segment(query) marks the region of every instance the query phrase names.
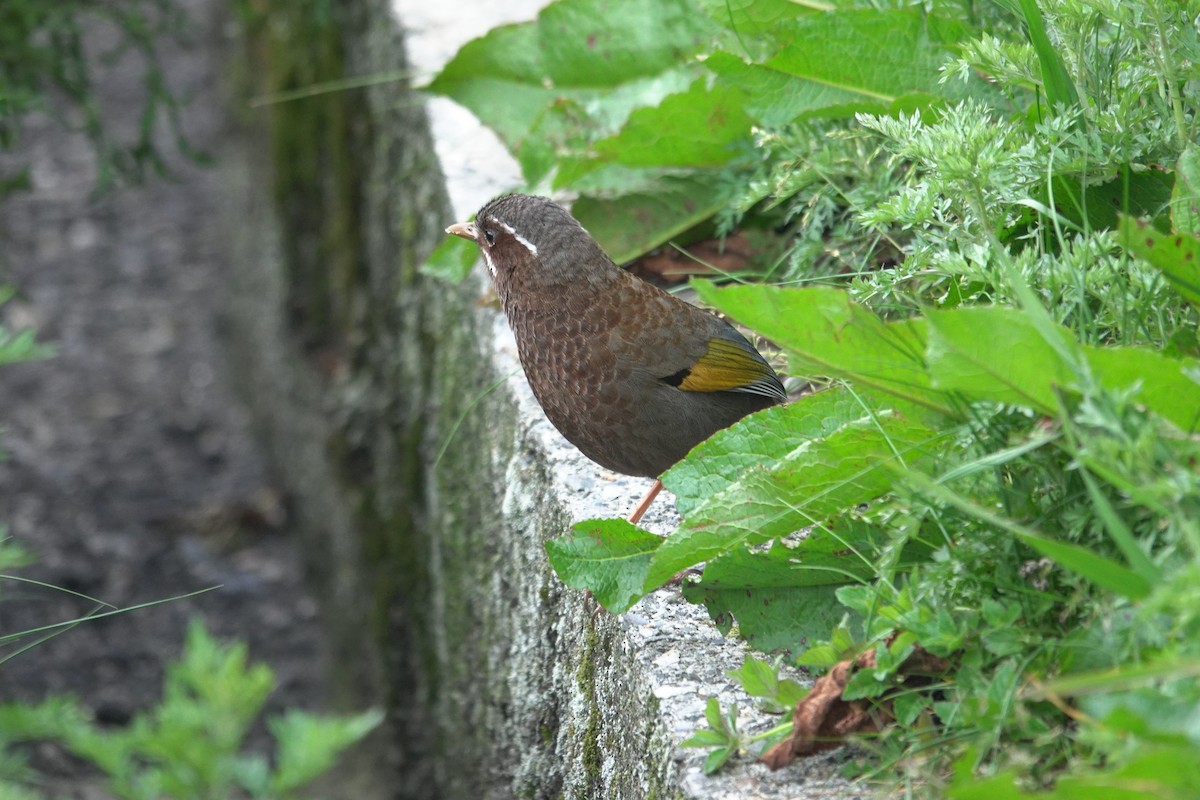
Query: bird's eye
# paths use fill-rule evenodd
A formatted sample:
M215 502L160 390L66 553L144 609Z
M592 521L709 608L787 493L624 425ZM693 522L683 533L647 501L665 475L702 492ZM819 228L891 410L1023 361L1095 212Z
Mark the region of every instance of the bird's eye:
M489 246L493 246L495 244L496 234L494 230L485 228L484 233L485 238Z

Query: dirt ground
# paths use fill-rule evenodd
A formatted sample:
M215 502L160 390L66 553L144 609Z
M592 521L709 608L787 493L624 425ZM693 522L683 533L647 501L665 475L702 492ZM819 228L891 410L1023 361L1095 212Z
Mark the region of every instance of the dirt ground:
M223 360L222 324L224 256L216 172L172 155L169 177L96 195L96 165L92 148L83 137L42 116L31 120L17 155L32 165L33 188L0 203L0 281L15 286L18 296L0 310L8 328L31 328L58 351L50 360L0 368L0 446L9 456L0 466L0 523L38 559L18 574L125 607L219 586L215 591L83 624L0 665L0 698L35 701L52 693L75 693L105 724L120 725L159 696L164 665L179 654L188 620L199 615L216 635L248 641L252 657L272 665L280 682L272 706L320 707L322 647L300 560L288 536L287 499L275 489ZM228 117L221 100L221 59L229 24L222 0L180 0L192 21L187 42L164 45L162 54L168 85L188 102L184 125L193 145L219 159ZM0 635L77 617L91 605L54 590L0 581ZM120 134L135 124L141 101L137 65L126 59L101 71L101 100ZM70 769L68 761L43 752L43 767ZM169 137L163 138L167 154L176 153Z

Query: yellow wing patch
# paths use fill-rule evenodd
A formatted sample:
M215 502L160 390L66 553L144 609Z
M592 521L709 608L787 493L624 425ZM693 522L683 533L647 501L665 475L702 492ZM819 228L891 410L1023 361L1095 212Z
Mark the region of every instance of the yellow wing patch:
M710 340L705 354L690 369L677 387L686 391L707 392L745 390L753 386L761 393L773 395L782 392L782 386L778 392L767 388L778 385L778 380L770 367L756 355L735 342L718 337Z

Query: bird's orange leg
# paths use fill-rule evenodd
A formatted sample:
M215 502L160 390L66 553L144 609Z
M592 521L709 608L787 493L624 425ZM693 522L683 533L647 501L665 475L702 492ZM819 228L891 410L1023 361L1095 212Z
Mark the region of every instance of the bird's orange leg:
M641 518L652 503L663 487L661 481L656 479L654 483L628 518L629 522L636 524Z

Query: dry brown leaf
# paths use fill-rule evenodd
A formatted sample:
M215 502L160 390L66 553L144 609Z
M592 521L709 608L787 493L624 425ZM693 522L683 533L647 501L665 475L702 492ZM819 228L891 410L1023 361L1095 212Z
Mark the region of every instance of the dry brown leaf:
M708 239L688 245L683 252L673 247L659 248L639 258L630 265L630 270L641 277L657 282L674 283L695 275L744 271L749 261L751 248L745 236L738 232L722 239Z
M872 704L859 700L843 700L842 695L851 676L857 669L873 669L876 665L876 653L873 647L853 661L847 660L838 663L825 675L817 679L809 693L798 702L793 714L793 730L790 736L767 751L759 760L774 770L790 764L799 756L812 754L840 746L850 734L877 732L883 724L893 721L890 702L885 698ZM906 675L920 676L940 673L949 667L948 662L917 647L899 670Z

